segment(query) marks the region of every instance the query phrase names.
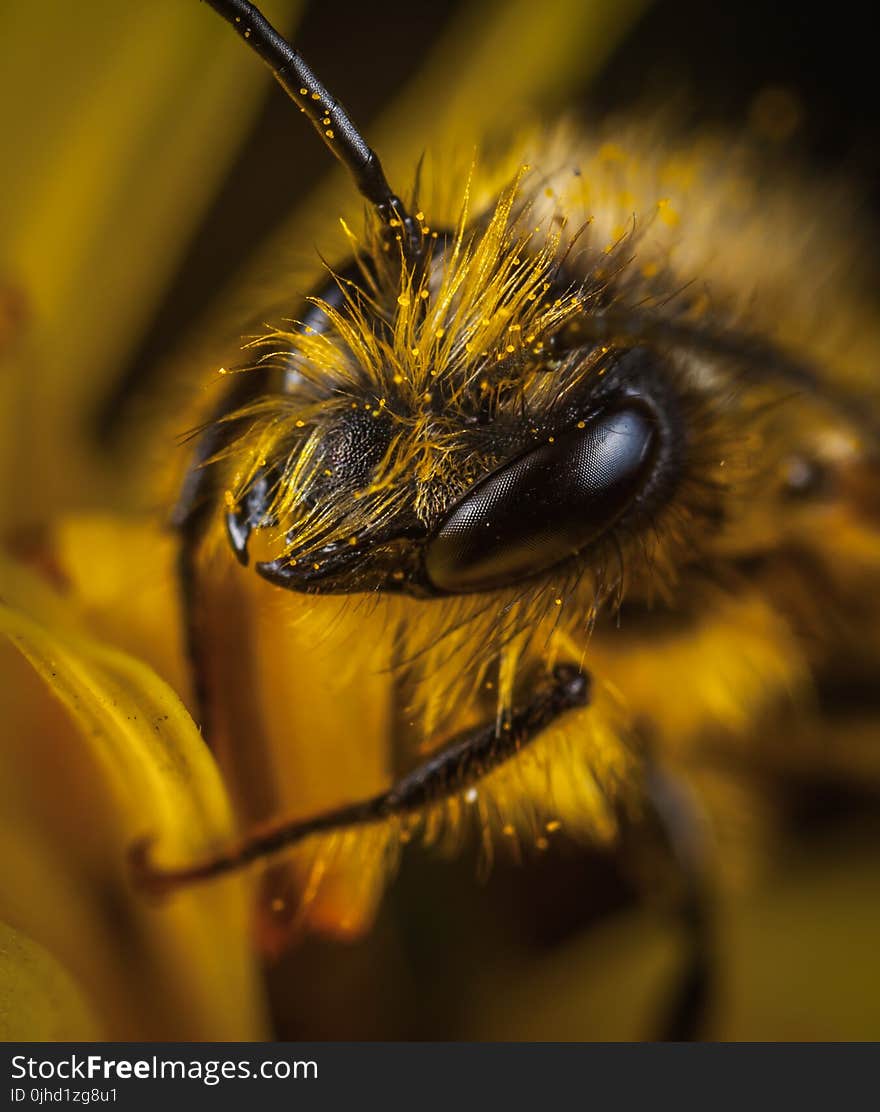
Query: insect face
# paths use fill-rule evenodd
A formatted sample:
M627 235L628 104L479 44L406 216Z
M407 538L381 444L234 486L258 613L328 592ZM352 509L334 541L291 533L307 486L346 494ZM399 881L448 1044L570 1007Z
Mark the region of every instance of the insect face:
M309 375L303 348L284 355L300 367L282 396L261 401L256 408L272 453L260 441L259 456L273 460L252 474L226 519L235 552L245 561L251 530L270 529L284 538L285 555L257 563L258 572L279 585L299 591L352 593L378 590L434 597L515 587L545 572L566 571L614 525L673 484L678 452L671 399L661 396L662 414L650 398L662 395L662 378L653 353L638 349L611 353L593 346L547 357L557 335L540 332L530 313L518 318L515 306L495 308L508 324L504 340L528 332L530 348L505 343L503 350L470 355L473 322L455 322L456 306L432 314L430 287L422 286L427 298L418 297L420 319L408 323L412 341L407 354L421 356L422 335L450 337L448 345L427 344L428 373L401 355L394 316L367 315L353 298L354 318L336 310L337 335L319 334L348 368L317 402L312 384L329 378L326 367ZM549 313L554 321L583 310L584 295L567 294ZM366 349L366 366L358 363L351 348ZM289 435L292 447L278 455ZM248 424L248 443L256 430Z

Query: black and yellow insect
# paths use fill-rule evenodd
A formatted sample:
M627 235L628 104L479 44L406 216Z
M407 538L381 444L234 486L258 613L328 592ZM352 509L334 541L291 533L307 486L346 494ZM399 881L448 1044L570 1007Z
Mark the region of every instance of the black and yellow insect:
M269 905L301 922L320 904L323 875L352 868L368 873L413 837L454 841L473 817L488 857L496 841L543 845L556 829L607 840L624 824L666 837L686 874L683 896L692 949L687 985L668 1032L691 1033L703 1003L711 948L700 833L676 777L711 746L745 748L815 675L837 662L852 637L874 638L874 612L852 609L876 587L873 525L864 504L876 442L878 416L870 394L873 350L841 350L840 335L857 331L852 319L816 320L789 278L801 265L796 230L805 215L780 187L766 186L755 214L734 154L696 148L653 154L635 135L588 141L569 128L526 134L499 159L447 180L445 205L414 187L403 201L341 106L251 4L211 3L259 54L349 172L369 205L365 226L295 321L280 322L250 344L253 359L232 371L230 388L202 431L176 513L191 647L209 739L244 762L259 730L295 747L307 728L280 692L246 715L212 644L228 612L219 599L235 588L287 630L267 650L296 696L322 706L317 690L303 691L295 676L303 651L346 673L331 698L363 700L364 726L390 755L374 790L352 800L337 769L338 805L310 811L300 798L289 820L265 783L241 787L242 811L270 824L212 859L145 873L157 888L203 879L304 843L312 852L269 873ZM353 895L339 916L342 930L368 914ZM291 597L311 615L304 638L288 617ZM361 878L361 900L372 906L380 881ZM760 253L769 222L780 238L771 257ZM853 556L841 561L845 530L853 530ZM766 262L757 282L749 271L757 255ZM836 635L832 613L850 616Z
M173 525L194 716L219 764L236 807L242 838L194 861L166 853L160 836L134 847L135 878L146 892L167 897L254 863L260 864L259 937L270 952L310 934L358 939L370 929L404 846L415 841L450 852L476 841L482 861L552 857L555 845L596 847L621 863L648 897L670 900L681 938L681 974L657 1031L675 1039L710 1033L717 962L716 877L736 856L744 813L750 835L768 822L757 803L789 776L862 767L861 740L844 720L848 699L869 708L877 672L880 551L876 495L880 332L840 193L764 171L745 147L704 137L662 138L656 123L619 124L592 134L572 120L487 136L486 150L426 159L396 188L344 109L251 3L208 0L264 61L349 174L367 205L362 226L345 222L346 253L310 264L311 295L293 283L253 310L254 328L217 364L199 368L205 388L174 425L197 428L172 463L174 492L162 509Z

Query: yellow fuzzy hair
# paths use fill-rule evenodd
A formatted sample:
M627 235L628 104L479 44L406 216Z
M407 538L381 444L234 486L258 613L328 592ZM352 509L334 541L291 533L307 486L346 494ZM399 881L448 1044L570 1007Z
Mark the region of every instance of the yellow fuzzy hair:
M865 431L836 404L840 395L866 395L866 411L876 413L868 384L880 346L876 322L851 284L845 239L816 218L816 198L792 204L784 183L760 182L741 151L705 142L662 156L644 135L589 142L565 127L548 138L527 135L494 165L433 174L443 188L421 199L430 263L422 268L402 267L371 217L361 238L350 234L352 255L367 259L356 289L342 278L342 308L317 300L330 325L318 334L281 321L250 344L259 366L273 366L295 384L231 415L243 431L212 462L225 476L226 508L236 507L267 462L278 469L270 511L277 523L260 531L260 554L308 560L328 542L360 542L397 513L405 498L428 528L472 484L501 462L464 435L463 422L486 399L497 422L526 411L539 427L571 392L601 381L633 339L612 334L575 355L554 356L552 339L609 307L777 344L817 369L819 392L804 399L766 368L679 345L663 353L665 384L683 421L680 474L662 501L597 545L580 564L508 591L440 600L303 598L269 587L223 553L219 526L202 556L203 575L219 606L237 591L255 616L248 628L257 671L253 728L262 732L273 788L271 803L239 800L246 820L279 812L304 815L386 787L394 772L493 711L501 723L526 693L529 679L564 658L584 666L596 680L594 706L569 716L521 756L490 774L469 800L454 798L413 822L392 820L373 829L316 840L296 864L313 922L328 929L358 931L371 917L387 866L417 829L429 842L458 844L464 815L474 815L488 856L493 836L542 844L549 826L606 838L614 832L615 799L638 787L636 744L649 737L672 764L686 767L710 737L745 745L775 708L802 706L813 674L851 632L851 597L876 579L880 558L877 537L854 501L803 505L786 498L783 475L791 458L822 456L844 470L857 467L868 447ZM387 449L366 486L310 501L304 496L321 475L324 437L355 406L391 427ZM813 586L830 578L837 552L821 525L830 512L851 531L852 576L840 575L818 605ZM627 603L659 616L627 628ZM822 194L823 218L836 202Z

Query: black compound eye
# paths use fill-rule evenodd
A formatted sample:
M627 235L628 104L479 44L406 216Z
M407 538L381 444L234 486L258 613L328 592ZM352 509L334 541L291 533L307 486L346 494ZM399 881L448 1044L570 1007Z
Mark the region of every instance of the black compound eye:
M584 423L584 428L572 429L499 469L467 492L436 530L425 551L425 570L433 587L445 593L465 593L507 586L563 563L599 538L627 508L651 476L657 452L657 422L648 407L630 399L614 409L605 410Z

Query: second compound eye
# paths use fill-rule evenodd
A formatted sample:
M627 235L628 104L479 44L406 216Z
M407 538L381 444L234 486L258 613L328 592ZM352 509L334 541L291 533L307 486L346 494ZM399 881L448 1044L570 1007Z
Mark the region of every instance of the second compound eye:
M424 568L433 587L444 593L465 593L506 587L563 563L598 539L625 511L650 479L657 455L658 430L655 417L644 404L631 399L605 411L509 463L477 484L450 510L427 545Z

